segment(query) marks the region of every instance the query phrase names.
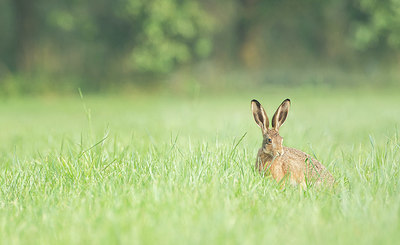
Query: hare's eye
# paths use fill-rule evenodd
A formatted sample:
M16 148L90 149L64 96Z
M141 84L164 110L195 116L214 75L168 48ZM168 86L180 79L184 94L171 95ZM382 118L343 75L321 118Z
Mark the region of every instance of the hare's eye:
M265 140L266 144L271 144L272 142L271 138L268 138Z

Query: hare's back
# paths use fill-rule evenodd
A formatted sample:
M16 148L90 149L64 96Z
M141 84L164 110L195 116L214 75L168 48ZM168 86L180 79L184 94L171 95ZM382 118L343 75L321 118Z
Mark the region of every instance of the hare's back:
M288 171L293 172L301 172L307 175L307 179L321 180L327 178L329 178L330 174L322 164L314 158L307 154L297 149L286 147L284 147L284 155L282 156L287 165Z

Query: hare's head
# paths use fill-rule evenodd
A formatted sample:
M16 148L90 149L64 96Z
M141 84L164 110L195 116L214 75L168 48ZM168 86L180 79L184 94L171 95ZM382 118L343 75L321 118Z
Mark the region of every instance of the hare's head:
M290 105L290 99L285 99L278 108L273 116L272 121L272 128L269 128L269 120L265 111L261 104L256 100L251 101L253 115L256 122L262 130L263 138L262 149L264 153L270 155L274 157L280 156L284 154L282 142L283 142L283 138L279 134L279 130L280 126L284 123L287 117Z

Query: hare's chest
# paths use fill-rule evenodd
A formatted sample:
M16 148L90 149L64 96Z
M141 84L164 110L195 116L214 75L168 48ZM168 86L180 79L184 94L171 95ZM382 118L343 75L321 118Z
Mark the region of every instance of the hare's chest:
M286 174L287 170L287 168L285 165L285 163L276 159L263 159L262 163L259 166L259 168L260 172L264 172L267 175L272 175L272 176L276 181L280 181Z
M285 162L275 159L275 160L266 164L269 164L270 173L275 180L279 182L279 181L283 179L287 173L287 169L285 165Z

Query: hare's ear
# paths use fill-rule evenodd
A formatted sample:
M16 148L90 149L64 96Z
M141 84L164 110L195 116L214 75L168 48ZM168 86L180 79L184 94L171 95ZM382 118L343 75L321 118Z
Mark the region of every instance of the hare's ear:
M285 99L278 108L274 115L272 119L272 127L276 130L278 131L281 126L285 121L287 117L289 111L290 105L290 101L289 99Z
M261 104L256 100L252 100L251 103L252 110L254 118L257 124L259 125L263 132L266 132L269 126L269 120L265 111Z

